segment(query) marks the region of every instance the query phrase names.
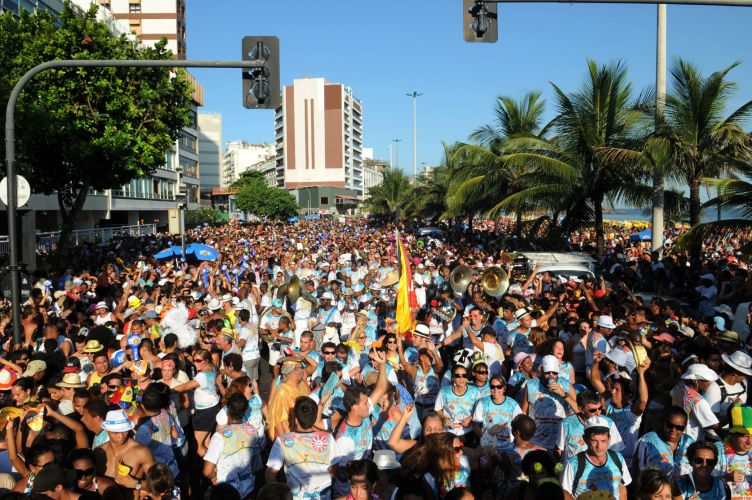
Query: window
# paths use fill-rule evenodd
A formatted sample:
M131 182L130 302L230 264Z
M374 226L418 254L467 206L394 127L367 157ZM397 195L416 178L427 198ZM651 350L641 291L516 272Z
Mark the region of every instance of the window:
M320 205L328 205L329 203L328 197L320 197Z
M129 3L129 13L140 13L141 11L141 4L139 3Z

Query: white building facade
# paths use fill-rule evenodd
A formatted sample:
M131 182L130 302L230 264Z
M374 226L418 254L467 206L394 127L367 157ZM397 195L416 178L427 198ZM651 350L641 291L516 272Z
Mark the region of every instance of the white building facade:
M228 141L226 149L222 158L222 187L228 187L240 177L246 170L275 158L274 148L274 144L251 144L244 141Z

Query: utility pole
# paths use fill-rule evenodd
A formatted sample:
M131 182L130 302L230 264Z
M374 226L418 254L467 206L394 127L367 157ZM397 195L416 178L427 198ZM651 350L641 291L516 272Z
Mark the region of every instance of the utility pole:
M416 91L412 91L414 92L406 94L408 97L412 97L413 101L413 181L415 181L417 170L417 97L424 95Z
M389 153L389 168L392 168L393 164L393 156L392 145L391 141L388 145Z
M666 13L666 4L657 4L656 65L656 94L655 125L656 129L662 124L665 106L666 86ZM665 200L664 187L664 177L660 166L656 166L653 177L653 195L651 248L652 252L658 252L659 258L662 257L663 249L664 215Z
M395 145L396 168L399 169L399 142L402 142L402 139L397 138L399 139L395 139L392 141L396 144Z

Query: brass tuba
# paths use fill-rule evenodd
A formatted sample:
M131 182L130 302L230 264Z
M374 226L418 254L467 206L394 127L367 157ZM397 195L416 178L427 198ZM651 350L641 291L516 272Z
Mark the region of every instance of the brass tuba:
M472 280L473 272L467 265L459 265L451 272L449 279L449 283L454 292L458 294L463 294L467 289Z
M484 292L491 297L500 297L505 293L509 286L509 277L506 271L498 266L493 266L483 271L481 278L481 284Z

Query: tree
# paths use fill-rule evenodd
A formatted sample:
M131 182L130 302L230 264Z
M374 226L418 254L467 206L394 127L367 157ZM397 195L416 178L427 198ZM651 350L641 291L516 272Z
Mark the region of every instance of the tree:
M387 168L384 172L382 182L378 185L371 187L368 191L368 197L365 201L366 206L374 214L394 218L401 217L402 214L398 213L400 208L404 206L411 190L410 185L410 180L401 169Z
M246 173L232 185L241 188L236 195L236 201L238 209L256 215L260 218L266 217L272 219L283 220L296 214L300 208L293 195L283 189L268 187L260 173L250 174Z
M187 210L184 212L185 218L185 225L190 228L206 223L214 223L222 220L223 214L219 209L212 207L202 207L196 210Z
M666 124L655 134L668 142L671 153L671 160L678 173L689 188L689 209L690 223L693 227L700 222L701 214L700 191L703 178L717 176L724 167L752 157L752 142L742 126L752 112L752 101L747 102L724 118L726 107L736 87L735 83L727 80L728 73L740 63L736 63L705 78L695 66L681 59L671 69L673 81L672 90L666 99Z
M407 214L412 217L425 218L440 216L447 210L446 198L450 188L450 173L446 165L441 165L432 168L428 171L422 173L418 178L416 183L412 189L404 207Z
M232 183L231 187L236 188L241 188L247 185L252 184L258 182L266 185L266 181L263 173L257 170L250 169L241 173L240 177Z
M17 160L20 173L28 177L34 191L49 194L56 192L62 217L60 244L63 255L69 243L69 237L90 190L103 190L120 187L134 179L150 175L165 162L165 153L174 143L182 127L189 124L191 105L191 87L181 71L172 74L167 68L130 69L126 68L71 68L46 71L36 76L26 87L18 103L16 123L17 137ZM0 101L4 109L12 87L26 71L43 62L58 59L172 59L164 40L152 48L138 48L124 36L113 37L106 25L96 20L97 5L79 14L68 3L58 19L40 8L32 14L22 10L17 20L10 12L0 16Z

